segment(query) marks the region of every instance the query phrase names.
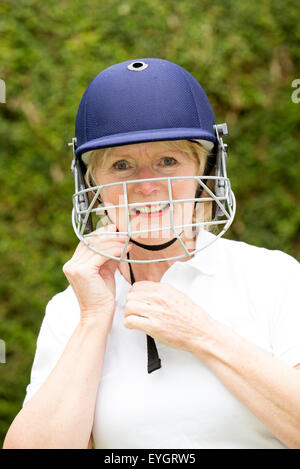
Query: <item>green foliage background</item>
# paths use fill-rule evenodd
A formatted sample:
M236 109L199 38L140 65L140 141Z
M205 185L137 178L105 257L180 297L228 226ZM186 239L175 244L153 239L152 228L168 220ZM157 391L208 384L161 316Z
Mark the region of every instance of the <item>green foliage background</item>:
M5 79L7 90L6 104L0 104L0 182L1 192L0 215L0 296L0 338L6 341L6 364L0 364L0 442L4 436L11 422L20 409L28 382L35 349L35 343L46 305L51 296L67 286L61 267L71 256L77 243L71 224L73 184L70 171L71 151L66 144L74 135L74 122L79 101L90 80L103 69L117 62L137 58L158 57L173 61L186 68L200 81L212 103L218 123L227 122L229 127L229 174L237 200L236 220L227 236L272 249L280 249L300 259L300 238L299 182L300 178L299 140L300 105L292 102L292 81L300 77L300 12L298 0L263 0L259 2L228 0L144 0L99 0L77 1L4 0L0 4L0 78Z

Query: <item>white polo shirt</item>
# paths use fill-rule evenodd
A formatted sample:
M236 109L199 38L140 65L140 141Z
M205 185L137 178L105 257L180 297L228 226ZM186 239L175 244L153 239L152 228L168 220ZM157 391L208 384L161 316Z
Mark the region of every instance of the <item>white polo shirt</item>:
M218 378L191 353L169 347L156 341L163 368L147 374L146 335L140 331L124 328L123 315L126 297L131 286L116 269L116 309L112 327L108 337L104 363L95 410L93 432L94 448L128 448L286 448L221 382ZM174 263L164 274L161 281L169 284L188 295L215 319L229 326L241 335L271 355L292 367L300 363L300 308L299 303L300 265L295 259L280 251L273 251L221 238L187 261ZM58 360L80 319L79 305L70 285L66 290L54 296L48 304L38 339L36 353L24 403L31 398L48 376ZM197 240L197 247L214 239L214 234L202 231Z

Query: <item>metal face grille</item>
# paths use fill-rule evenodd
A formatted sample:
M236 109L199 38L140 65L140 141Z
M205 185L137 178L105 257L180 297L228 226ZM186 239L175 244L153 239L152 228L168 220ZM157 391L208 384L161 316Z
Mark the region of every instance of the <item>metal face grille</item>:
M230 181L226 176L226 171L219 171L223 176L199 176L167 177L132 180L96 186L89 188L81 189L80 184L76 184L76 165L73 169L75 184L75 192L73 196L73 202L72 221L74 230L78 238L92 250L106 257L119 261L135 263L148 263L182 259L193 256L197 252L207 247L210 243L190 251L181 234L188 228L197 234L201 229L217 229L215 240L222 236L228 229L234 218L236 207L235 198L230 185ZM135 236L158 232L158 239L162 238L165 231L177 238L182 248L182 256L157 259L126 259L126 249L131 237L135 240ZM127 239L121 257L114 257L93 246L91 241L93 237L102 236L106 234L104 230L98 230L100 223L96 224L96 231L89 232L88 226L92 217L100 219L103 214L108 213L117 210L121 210L125 221L126 230L110 233L114 235L126 235ZM168 199L153 202L129 203L127 194L129 185L147 181L166 181L168 188ZM169 205L169 223L163 226L152 228L136 229L135 224L132 220L132 209L137 209L141 211L147 207L158 204ZM190 220L186 223L179 223L175 216L177 206L184 208L185 204L197 203L197 207L204 207L207 202L212 202L216 207L214 219L207 221L199 219L194 222ZM205 192L206 197L183 199L174 199L172 187L178 180L183 180L187 183L191 183L194 179ZM115 187L118 193L122 193L122 202L116 205L106 204L99 204L99 199L103 200L104 189ZM214 192L207 186L210 180L214 181L215 188Z

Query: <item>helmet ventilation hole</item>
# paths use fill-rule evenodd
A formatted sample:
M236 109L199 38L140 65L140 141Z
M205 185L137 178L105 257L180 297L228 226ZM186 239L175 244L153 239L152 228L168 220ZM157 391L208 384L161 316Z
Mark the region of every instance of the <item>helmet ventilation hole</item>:
M140 71L145 70L148 66L148 64L144 62L140 61L134 61L136 62L132 62L127 68L132 71Z

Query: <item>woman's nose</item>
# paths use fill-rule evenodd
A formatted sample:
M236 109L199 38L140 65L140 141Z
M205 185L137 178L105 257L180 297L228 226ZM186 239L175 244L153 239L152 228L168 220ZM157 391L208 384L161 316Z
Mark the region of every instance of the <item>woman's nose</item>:
M134 192L142 194L146 196L150 195L154 192L158 192L160 188L160 183L163 181L148 180L150 181L143 181L136 183L134 183ZM153 171L148 167L143 166L140 170L138 174L136 179L142 179L155 178L155 175Z

